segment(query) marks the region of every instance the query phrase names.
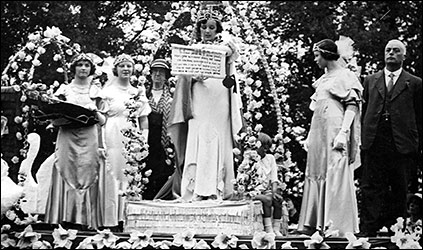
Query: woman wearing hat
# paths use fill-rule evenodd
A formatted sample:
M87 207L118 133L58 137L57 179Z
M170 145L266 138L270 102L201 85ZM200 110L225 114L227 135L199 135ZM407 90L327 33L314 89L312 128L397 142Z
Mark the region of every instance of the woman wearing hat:
M175 176L183 170L179 190L174 189L176 195L179 191L182 199L186 201L214 199L225 199L230 198L233 192L233 185L231 180L235 178L233 159L233 138L240 131L242 124L240 109L241 105L240 98L234 90L235 86L224 85L222 79L192 75L178 75L177 83L169 123L169 132L176 149L177 161ZM239 54L234 44L228 41L221 40L219 34L223 30L219 16L212 12L200 13L196 27L199 43L192 45L199 49L214 49L226 52L226 63L227 75L232 75L235 71L234 62ZM174 183L178 184L178 178L173 177Z
M128 183L123 171L127 161L123 154L124 144L123 142L127 140L121 132L122 128L132 125L128 122L125 102L136 95L140 95L140 102L142 104L137 112L138 116L138 122L137 126L141 131L144 137L148 139L148 115L151 111L145 92L144 85L137 88L131 85L130 80L134 70L134 61L130 55L124 54L120 54L114 61L112 70L115 77L105 84L102 93L108 106L108 110L106 114L107 121L104 127L103 134L107 158L105 172L101 174L104 176L104 183L101 183L103 204L104 208L104 227L111 227L117 226L119 222L124 221L124 197L119 196L119 191L125 191Z
M315 61L319 67L327 71L312 85L317 89L311 98L310 109L314 111L306 146L308 153L305 174L304 190L299 220L298 231L312 234L315 230L324 229L332 220L333 230L339 230L340 237L349 232L358 233L358 212L353 173L355 168L351 165L356 158L358 146L357 139L359 135L359 104L361 100L363 89L358 79L352 71L341 66L337 61L339 57L337 45L331 39L325 39L315 44L313 49Z
M168 80L170 77L170 64L164 59L155 59L151 64L150 68L151 72L150 76L151 80L151 84L148 86L147 95L150 106L152 110L148 117L149 135L148 146L149 144L149 152L146 169L151 169L152 171L147 188L143 196L144 199L150 200L154 198L160 189L168 179L168 177L174 172L174 167L171 162L167 162L167 155L171 153L166 150L170 147L173 151L173 146L167 133L167 124L172 100ZM163 199L166 197L157 197Z
M83 53L74 57L71 63L70 70L74 75L74 79L68 84L61 85L54 95L59 98L68 102L96 111L97 116L99 123L86 127L75 128L73 127L60 126L56 142L55 158L50 187L46 207L45 221L51 224L68 223L77 224L79 229L85 229L79 225L87 226L91 228L98 228L100 225L98 219L100 215L98 199L98 175L100 166L99 145L99 126L105 124L105 116L97 110L104 109L104 103L98 87L92 84L92 77L90 77L95 71L95 66L91 58L87 55ZM53 121L53 125L58 124Z

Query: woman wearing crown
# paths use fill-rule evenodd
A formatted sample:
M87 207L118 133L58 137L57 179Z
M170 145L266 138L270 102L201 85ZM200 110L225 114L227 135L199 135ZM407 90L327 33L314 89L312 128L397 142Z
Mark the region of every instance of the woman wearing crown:
M136 112L137 116L137 127L145 138L148 138L148 116L151 111L146 94L144 86L137 87L131 86L130 79L134 71L134 61L130 55L126 54L120 54L115 60L113 64L113 73L115 77L110 80L101 91L109 108L106 114L107 121L104 127L103 134L107 158L105 171L102 175L104 182L100 183L102 189L101 202L104 207L103 209L104 227L115 227L120 222L124 221L124 205L125 197L119 196L120 191L125 191L128 184L128 181L124 174L124 170L127 161L123 155L124 143L127 139L121 132L122 129L132 126L128 119L128 114L125 102L138 94L140 98L139 102L140 106Z
M227 199L232 195L233 187L231 181L234 177L233 154L233 137L242 127L240 107L241 101L235 86L223 85L222 79L204 77L200 75L178 75L178 78L169 120L169 132L176 149L177 157L177 168L173 177L173 194L180 195L183 201L193 201L213 199ZM234 43L221 41L219 34L223 31L220 19L215 13L211 12L201 13L195 26L196 30L198 43L192 45L198 49L212 49L226 52L226 63L227 75L231 75L235 72L234 62L239 55Z

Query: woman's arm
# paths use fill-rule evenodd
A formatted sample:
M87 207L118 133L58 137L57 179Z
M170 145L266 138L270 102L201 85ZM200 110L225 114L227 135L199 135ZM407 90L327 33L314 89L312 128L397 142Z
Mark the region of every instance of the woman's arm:
M337 150L341 150L346 149L347 140L347 136L349 132L352 123L354 119L355 115L358 111L358 106L353 104L347 106L346 109L343 119L342 125L341 129L338 134L335 138L333 148Z

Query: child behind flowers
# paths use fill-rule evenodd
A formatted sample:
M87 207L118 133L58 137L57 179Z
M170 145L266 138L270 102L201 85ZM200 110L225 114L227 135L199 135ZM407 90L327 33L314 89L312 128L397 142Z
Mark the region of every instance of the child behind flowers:
M270 148L272 144L272 140L267 134L263 133L259 133L258 139L261 143L261 147L257 150L259 155L261 156L261 160L256 165L259 178L265 179L268 184L266 190L262 192L262 194L255 196L253 200L260 200L263 205L263 218L264 228L267 233L275 233L276 236L282 236L280 229L282 214L282 203L283 199L281 194L279 193L278 188L279 181L277 177L277 168L276 161L273 155L267 153ZM273 209L273 225L272 222L272 207Z

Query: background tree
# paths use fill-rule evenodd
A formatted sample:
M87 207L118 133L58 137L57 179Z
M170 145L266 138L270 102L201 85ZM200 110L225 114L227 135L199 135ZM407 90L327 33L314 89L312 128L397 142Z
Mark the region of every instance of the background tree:
M314 63L312 48L314 43L325 38L336 40L342 35L352 38L355 42L355 47L358 52L358 63L362 68L362 77L383 68L383 47L389 39L398 38L407 43L407 57L405 68L418 76L422 77L421 23L422 1L396 1L392 2L356 1L223 1L229 4L234 12L234 19L227 12L225 16L230 32L237 37L242 50L241 62L238 66L240 84L244 92L243 98L246 102L244 110L248 112L246 90L257 90L255 99L256 111L263 115L251 118L252 123L262 123L264 132L274 136L278 135L277 121L273 98L274 93L269 90L269 80L264 65L269 64L271 77L275 81L277 96L281 101L284 146L298 169L305 170L306 152L302 149L301 142L307 135L312 114L308 107L313 90L312 83L324 72ZM155 55L169 56L169 43L189 43L193 24L198 8L198 2L193 1L46 1L1 1L1 43L2 51L0 60L2 71L7 64L10 56L25 45L28 34L47 27L56 26L72 41L81 45L82 51L114 55L123 52L141 56L136 60L144 66L138 81L143 81L142 75L148 74L148 64ZM46 82L54 73L44 73L39 75ZM264 50L262 56L258 52L259 46Z

